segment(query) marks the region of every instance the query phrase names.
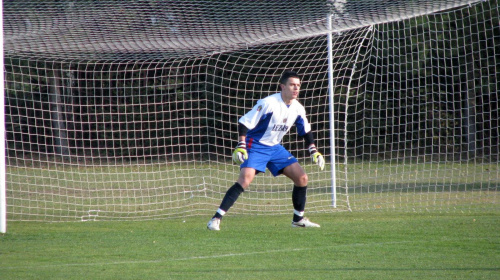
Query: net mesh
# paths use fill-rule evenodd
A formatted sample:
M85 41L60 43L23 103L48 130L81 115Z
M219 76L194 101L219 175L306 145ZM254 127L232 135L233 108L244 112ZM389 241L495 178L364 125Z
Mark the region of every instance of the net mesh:
M237 120L260 99L277 91L277 79L286 68L302 73L301 103L305 106L320 150L331 163L334 156L336 181L332 182L330 165L322 172L312 165L302 141L293 132L284 138L284 144L298 159L309 174L308 212L321 212L381 209L459 211L498 206L499 167L498 130L498 52L495 47L499 44L498 1L116 1L6 1L4 5L5 39L8 214L12 220L50 220L152 219L213 213L230 185L237 179L238 167L231 163L231 153L237 137ZM261 173L230 211L236 214L291 213L291 181ZM330 148L330 128L327 35L332 34L334 132L335 149ZM336 192L336 208L332 208L333 186ZM327 26L327 14L331 15L333 28Z
M180 0L151 1L89 0L67 1L5 1L5 47L10 51L26 55L35 54L58 59L97 60L101 59L122 60L179 58L197 56L205 56L211 53L226 52L251 46L302 39L318 35L323 35L329 32L326 22L327 12L335 15L334 31L340 32L383 22L399 20L450 8L477 1L420 0L416 1L383 1L373 0L351 1L344 0L330 1L321 0L311 1L238 1L224 0L220 1L198 0L188 2Z

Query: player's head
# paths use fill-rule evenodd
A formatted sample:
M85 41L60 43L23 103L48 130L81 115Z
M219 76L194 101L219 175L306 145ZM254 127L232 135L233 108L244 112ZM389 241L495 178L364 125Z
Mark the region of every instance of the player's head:
M281 96L284 102L288 105L295 99L297 99L299 94L301 83L300 78L296 72L290 71L285 71L282 75L280 81Z
M286 70L282 75L279 82L281 86L282 85L285 85L287 82L289 78L296 78L300 80L301 79L299 75L294 71L288 70Z

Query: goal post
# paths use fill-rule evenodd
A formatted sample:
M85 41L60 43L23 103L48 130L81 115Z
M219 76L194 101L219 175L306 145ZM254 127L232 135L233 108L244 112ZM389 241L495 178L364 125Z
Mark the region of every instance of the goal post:
M332 207L337 208L337 186L336 173L335 169L336 163L335 149L336 145L335 140L335 130L334 107L334 88L333 79L334 75L333 71L333 34L332 36L333 28L333 21L332 17L335 15L332 11L327 14L327 26L329 31L327 35L327 39L328 71L328 79L329 107L330 138L330 142L331 152L330 156L331 176Z
M5 58L5 125L6 199L2 203L10 220L27 221L143 220L213 214L229 186L237 179L238 167L231 162L231 153L237 138L237 120L260 99L278 91L278 78L284 70L293 69L302 75L300 102L304 105L313 128L318 147L327 160L327 168L322 172L312 163L300 137L292 130L283 140L283 144L295 155L309 175L307 212L364 211L471 211L498 208L499 166L499 144L498 85L500 65L497 48L500 38L498 1L423 0L415 1L368 1L326 0L293 2L295 14L284 7L288 1L136 1L94 0L35 1L21 0L4 2ZM231 210L231 214L287 214L291 212L291 182L282 176L274 178L268 173L259 175Z
M6 172L6 162L5 145L6 141L5 136L5 92L4 61L4 51L3 44L4 46L3 33L3 5L4 4L0 3L0 24L0 90L0 233L6 233L7 229L7 207Z

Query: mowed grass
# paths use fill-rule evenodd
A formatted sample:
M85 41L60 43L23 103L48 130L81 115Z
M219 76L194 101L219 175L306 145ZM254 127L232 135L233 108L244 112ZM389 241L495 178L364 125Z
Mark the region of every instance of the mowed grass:
M8 222L8 234L0 235L0 279L7 279L361 279L500 279L500 210L489 210L471 214L422 213L418 214L369 211L354 213L310 214L310 219L321 224L322 228L290 228L290 215L228 215L223 221L220 232L209 232L205 227L210 215L175 219L133 222L74 222L64 223Z
M233 164L215 163L211 164L192 162L188 163L159 163L110 166L91 166L53 165L17 167L9 166L7 176L7 201L10 220L23 221L70 221L91 219L98 214L98 220L138 220L176 217L213 211L219 204L224 194L237 178L238 166ZM336 170L337 209L345 211L396 209L411 211L445 211L457 209L467 211L477 207L494 208L499 202L500 163L427 163L359 162L346 165L338 164ZM289 213L292 184L285 176L273 177L268 172L257 176L250 187L235 206L242 207L240 213L246 214L264 211L279 214ZM322 172L307 159L303 166L309 175L308 210L318 212L330 212L332 201L332 180L329 164Z

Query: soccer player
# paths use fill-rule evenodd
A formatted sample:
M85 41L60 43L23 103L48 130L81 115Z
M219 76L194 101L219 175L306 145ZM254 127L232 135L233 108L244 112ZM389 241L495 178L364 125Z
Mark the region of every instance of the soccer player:
M252 109L239 119L238 130L238 144L233 153L233 160L240 165L240 173L237 182L229 188L213 218L207 223L207 229L219 231L221 219L253 180L255 175L268 169L275 177L282 174L291 179L294 184L292 195L292 201L294 209L292 227L319 227L321 226L308 220L304 215L308 177L294 156L281 145L281 140L294 124L299 135L303 138L313 160L323 170L325 163L323 156L317 151L310 125L306 117L305 109L297 100L301 84L301 80L297 73L292 71L285 71L280 78L279 84L281 91L258 101Z

